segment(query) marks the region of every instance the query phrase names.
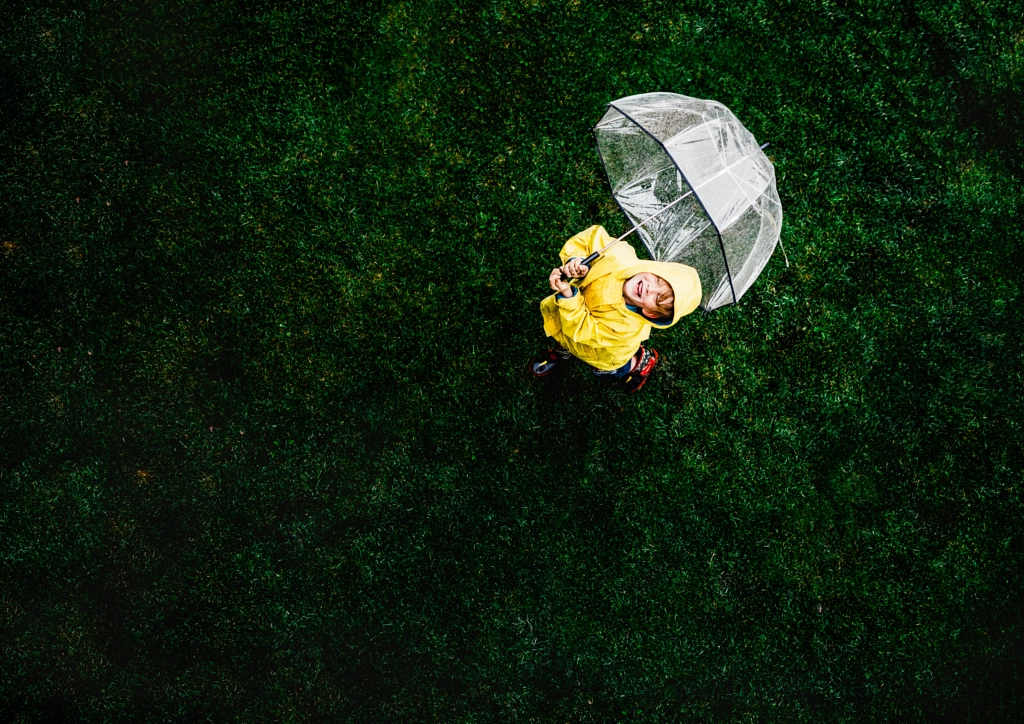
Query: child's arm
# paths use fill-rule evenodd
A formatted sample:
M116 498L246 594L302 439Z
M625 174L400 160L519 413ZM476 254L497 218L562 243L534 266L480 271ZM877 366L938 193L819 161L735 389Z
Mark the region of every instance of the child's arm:
M573 288L564 280L562 268L554 268L549 276L549 283L552 289L558 293L555 297L555 308L557 309L562 333L575 342L590 346L602 346L608 344L614 336L607 326L593 317L583 300L583 295Z

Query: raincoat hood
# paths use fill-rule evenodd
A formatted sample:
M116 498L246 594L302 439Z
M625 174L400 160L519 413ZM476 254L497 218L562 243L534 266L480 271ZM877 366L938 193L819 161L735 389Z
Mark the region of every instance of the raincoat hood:
M643 317L649 323L653 323L656 329L663 329L673 326L683 317L694 311L701 301L701 286L698 274L694 268L678 263L641 260L637 259L636 263L623 269L618 275L622 283L635 275L643 273L651 273L660 277L670 284L674 292L673 316L670 322L666 323L662 320L653 320Z

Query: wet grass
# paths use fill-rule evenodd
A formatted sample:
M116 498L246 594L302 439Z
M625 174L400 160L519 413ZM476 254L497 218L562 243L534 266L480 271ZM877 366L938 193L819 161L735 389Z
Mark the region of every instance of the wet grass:
M0 711L8 721L959 721L1014 721L1024 697L1021 274L1021 4L614 3L497 0L490 3L92 3L88 9L27 1L0 9L0 456L0 645ZM769 149L778 170L790 267L775 257L738 307L692 317L655 340L665 362L639 397L627 397L578 370L539 385L523 367L544 342L537 305L563 239L594 222L625 230L605 188L589 131L610 99L653 89L725 102Z

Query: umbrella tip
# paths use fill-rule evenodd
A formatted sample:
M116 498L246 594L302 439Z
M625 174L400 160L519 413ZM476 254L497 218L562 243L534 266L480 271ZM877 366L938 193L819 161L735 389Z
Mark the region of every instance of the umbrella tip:
M762 150L762 151L767 148L770 144L770 142L766 142L760 146L760 150Z

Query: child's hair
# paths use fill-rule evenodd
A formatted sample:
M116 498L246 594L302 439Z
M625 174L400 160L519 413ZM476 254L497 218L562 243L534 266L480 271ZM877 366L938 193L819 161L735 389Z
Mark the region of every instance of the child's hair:
M674 312L674 291L671 286L666 280L662 279L667 290L660 292L656 299L656 305L655 312L658 318L663 318L672 319Z

